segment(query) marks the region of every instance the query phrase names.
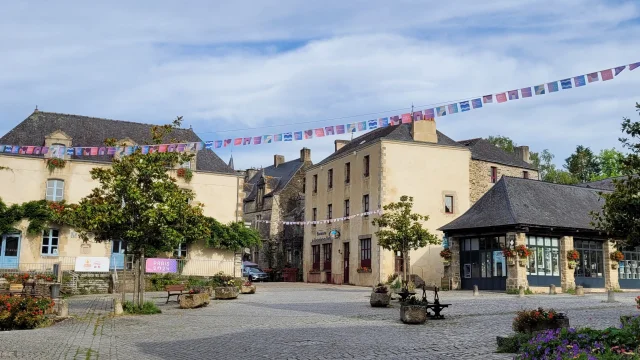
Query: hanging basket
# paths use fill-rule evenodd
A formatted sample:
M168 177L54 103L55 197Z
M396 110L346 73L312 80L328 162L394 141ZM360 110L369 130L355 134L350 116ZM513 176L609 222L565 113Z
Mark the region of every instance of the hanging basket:
M448 260L443 260L443 266L447 267L451 265L451 262Z
M519 260L519 264L521 267L525 267L527 263L527 260L525 259L521 259Z
M612 262L611 264L611 268L614 270L618 269L619 265L620 264Z
M571 269L575 269L576 265L576 262L574 261L569 261L568 264L568 268Z
M515 258L511 257L508 257L507 260L507 265L512 266L513 266L517 263L516 262Z

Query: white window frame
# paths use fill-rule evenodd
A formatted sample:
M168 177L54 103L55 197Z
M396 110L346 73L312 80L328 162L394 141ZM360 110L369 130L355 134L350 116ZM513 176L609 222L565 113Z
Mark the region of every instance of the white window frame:
M61 143L55 143L51 145L51 148L55 147L60 148L63 150L58 152L57 152L56 156L50 156L54 158L64 159L66 154L66 145ZM52 153L53 155L53 152Z
M188 251L188 247L186 243L180 243L174 250L174 254L176 257L185 258L187 257Z
M54 201L56 202L64 200L64 180L56 179L48 179L46 183L46 190L45 199L49 201ZM62 194L58 197L57 192L59 189Z
M41 251L41 256L58 256L59 238L59 233L60 235L59 229L50 228L43 231ZM56 244L54 246L53 242L54 238L56 240ZM54 231L57 234L54 237ZM46 244L45 242L46 239ZM46 252L45 250L46 247Z

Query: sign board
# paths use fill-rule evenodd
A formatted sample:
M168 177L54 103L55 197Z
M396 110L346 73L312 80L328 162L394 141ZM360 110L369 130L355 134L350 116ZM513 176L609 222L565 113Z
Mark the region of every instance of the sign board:
M77 257L75 264L75 272L109 272L109 257Z
M177 273L177 259L149 258L145 261L145 269L146 273Z

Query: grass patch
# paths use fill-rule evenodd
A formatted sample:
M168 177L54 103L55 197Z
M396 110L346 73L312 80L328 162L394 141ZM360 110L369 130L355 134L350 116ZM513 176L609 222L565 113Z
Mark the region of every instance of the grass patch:
M519 293L519 289L509 289L505 292L508 294L514 295L518 295ZM527 295L534 295L534 291L533 293L529 288L527 288L524 290L524 294Z
M150 301L144 302L142 306L136 306L133 302L129 301L125 301L123 304L123 308L124 312L128 314L149 315L161 313L161 311L154 302Z
M518 353L520 349L522 344L526 344L529 340L533 338L534 335L530 334L522 333L516 333L516 334L503 338L498 342L498 346L497 351L499 353Z

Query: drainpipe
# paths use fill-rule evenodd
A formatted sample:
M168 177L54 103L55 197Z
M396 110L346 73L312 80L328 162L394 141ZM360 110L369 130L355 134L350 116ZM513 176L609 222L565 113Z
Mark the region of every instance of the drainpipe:
M380 150L381 150L379 159L378 182L378 189L377 193L378 199L378 209L382 209L382 203L383 181L382 183L383 175L383 167L384 147L384 143L382 140L380 143ZM383 261L382 250L381 246L379 244L378 239L376 239L378 244L378 255L379 259L378 261L379 267L378 274L378 284L382 282ZM375 282L374 286L377 284Z

